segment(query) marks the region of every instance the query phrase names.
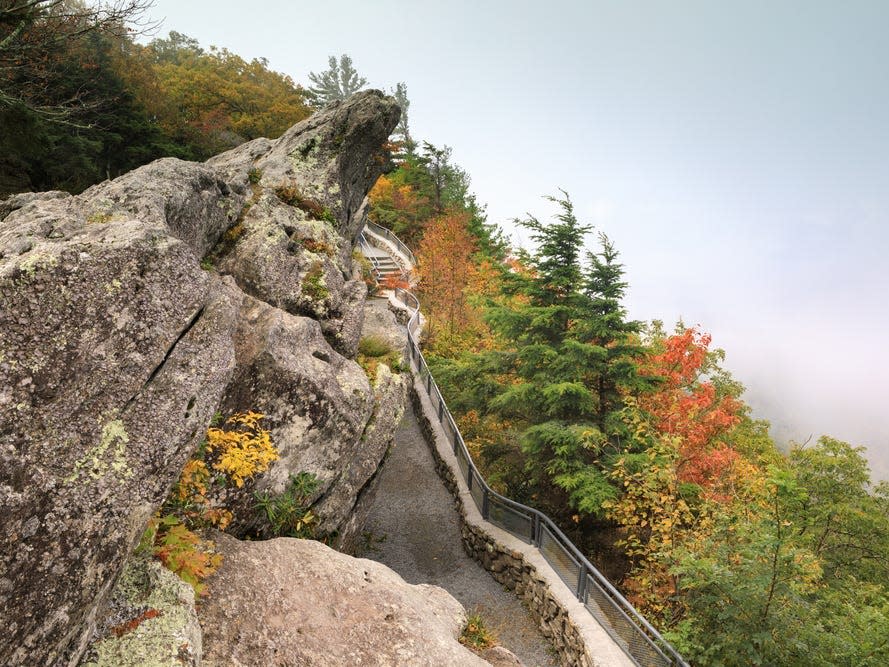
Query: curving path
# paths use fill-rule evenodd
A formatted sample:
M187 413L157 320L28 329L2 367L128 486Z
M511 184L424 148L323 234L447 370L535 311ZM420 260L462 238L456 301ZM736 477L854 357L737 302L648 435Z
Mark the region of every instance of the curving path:
M395 443L381 472L379 486L366 523L366 544L357 555L381 562L397 572L409 583L430 583L443 587L462 603L470 613L478 611L488 627L496 632L500 644L512 651L528 667L554 667L558 663L547 640L542 636L533 620L515 595L503 588L463 550L458 516L453 499L437 475L433 459L412 409L409 405L395 436Z

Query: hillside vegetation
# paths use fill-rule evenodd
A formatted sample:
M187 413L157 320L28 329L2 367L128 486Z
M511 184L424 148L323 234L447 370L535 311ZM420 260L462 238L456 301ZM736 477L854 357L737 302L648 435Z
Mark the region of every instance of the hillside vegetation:
M370 219L393 230L416 251L419 292L428 322L425 344L436 377L485 476L498 491L548 513L694 665L886 665L889 659L889 484L872 484L862 449L826 436L781 453L743 399L743 386L722 367L724 354L700 328L631 321L624 309L625 273L614 244L599 230L593 252L585 250L593 229L578 219L567 192L550 197L556 211L553 220L518 219L534 241L534 252L511 251L470 190L470 175L453 163L450 148L412 141L405 124L399 135L397 169L379 179L371 194ZM256 137L274 137L310 113L310 96L287 76L270 70L265 60L248 61L224 49L203 49L195 40L175 32L140 46L125 26L126 10L96 26L94 9L74 1L24 3L0 16L0 191L63 189L75 192L164 155L199 160ZM138 15L139 3L117 3Z
M882 665L889 657L889 484L873 484L862 449L826 436L781 453L769 435L769 424L755 418L743 400L743 386L722 367L725 353L713 347L710 335L680 322L670 332L659 322L630 321L622 304L626 285L615 245L600 230L595 251L585 250L592 227L579 222L567 192L547 198L557 207L551 222L529 217L515 221L530 232L535 251L509 253L465 189L469 182L461 170L451 167L450 200L436 205L439 190L424 181L437 173L428 157L409 156L396 172L380 179L372 194L375 217L414 243L418 262L419 292L429 321L425 344L432 368L476 461L497 491L547 512L694 665Z
M17 191L62 189L76 193L97 182L120 175L160 157L171 156L200 161L256 137L276 138L287 128L311 114L304 92L290 77L271 70L264 59L245 60L225 49L203 49L195 40L176 32L142 45L136 42L129 20L138 20L147 2L131 1L113 3L120 11L109 15L74 0L21 3L0 15L0 168L0 196Z

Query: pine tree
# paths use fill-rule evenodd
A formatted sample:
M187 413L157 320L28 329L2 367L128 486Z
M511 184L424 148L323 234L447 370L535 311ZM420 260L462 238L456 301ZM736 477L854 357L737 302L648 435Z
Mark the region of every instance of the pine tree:
M315 107L320 108L336 100L344 100L367 85L367 79L360 76L353 66L351 57L346 54L342 54L338 62L335 56L329 56L329 69L320 73L311 72L308 76L313 85L308 88L308 96L311 102Z
M413 155L417 145L411 136L409 128L409 113L410 101L407 95L407 88L405 82L398 82L392 94L401 110L401 115L398 123L395 129L394 134L403 148L403 157Z
M605 235L600 235L601 251L587 254L588 268L582 261L584 239L592 227L579 222L569 195L563 191L561 197L547 197L560 207L552 222L545 223L532 216L516 222L530 230L538 248L529 259L531 273L513 278L515 290L526 295L524 304L490 308L490 325L510 346L497 354L500 365L496 372L500 390L487 402L486 409L521 426L520 443L536 487L538 502L555 512L565 512L569 506L588 514L600 514L603 502L615 498L617 491L609 479L608 468L617 455L631 445L620 416L624 394L641 390L648 381L637 376L634 358L643 352L633 338L641 324L627 320L621 300L624 295L623 267L615 261L619 255ZM489 359L481 359L478 371L494 366Z
M623 279L624 267L616 261L619 254L605 233L599 232L599 239L601 251L588 254L589 267L584 279L583 292L586 298L584 315L578 320L578 335L581 340L594 343L605 352L596 365L597 379L595 385L597 408L597 425L602 432L614 434L620 431L620 422L607 423L608 418L623 407L622 391L630 390L636 392L649 388L653 383L650 379L639 377L636 361L644 355L644 349L637 338L642 328L642 322L626 320L627 314L621 302L624 297L627 284Z

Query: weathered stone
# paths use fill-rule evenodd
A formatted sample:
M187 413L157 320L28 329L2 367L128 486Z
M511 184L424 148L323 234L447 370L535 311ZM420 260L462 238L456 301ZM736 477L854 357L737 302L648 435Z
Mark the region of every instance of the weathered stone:
M321 493L339 497L338 512L347 511L373 467L372 457L361 452L361 437L378 406L363 371L328 345L353 355L362 317L364 290L352 280L352 243L365 194L387 162L381 147L399 113L394 102L378 93L364 93L295 127L278 141L258 140L204 165L165 158L73 197L62 193L16 195L0 203L0 498L4 510L0 551L0 624L0 664L51 665L78 662L128 553L203 436L211 415L217 410L256 408L266 411L283 458L261 483L278 490L293 470L315 472L322 481ZM224 280L198 267L207 252L235 277ZM285 203L275 189L290 186L311 204ZM329 502L321 519L332 527L343 521ZM275 306L318 317L322 324L276 310ZM361 473L347 474L340 468L355 462ZM264 304L244 296L241 289L270 303ZM383 420L373 421L383 441Z
M390 308L391 301L384 298L369 299L365 308L363 336L367 337L371 336L382 339L393 349L402 352L406 349L407 341L403 322L398 319L397 313Z
M325 533L338 532L340 543L348 543L361 528L361 517L353 513L353 507L362 488L376 472L381 461L391 445L394 431L403 416L408 386L407 376L393 373L386 364L378 364L373 388L374 400L374 412L362 435L360 444L353 449L350 459L340 467L340 474L330 490L313 509L321 519L320 527Z
M374 398L370 384L359 364L341 357L325 340L317 320L295 316L245 295L241 295L239 326L236 338L237 368L226 391L221 410L224 415L253 410L264 414L263 426L269 430L280 457L267 472L257 477L257 488L275 493L284 491L291 475L303 472L314 474L320 482L315 498L332 492L342 499L343 505L330 504L319 517L332 532L347 516L358 489L340 490L335 488L363 447L361 437L374 411ZM232 529L235 534L256 533L268 535L268 528L253 508L253 495L246 489L230 489L225 504L236 513ZM363 481L375 471L384 452L377 452Z
M134 558L124 569L112 595L105 626L101 631L101 637L91 645L89 652L81 663L81 667L200 667L202 652L202 634L195 609L193 589L176 575L153 560Z
M341 554L317 542L283 538L260 542L243 542L221 535L216 543L224 555L223 566L210 581L210 594L198 613L204 634L204 667L231 667L259 665L291 665L336 666L347 665L480 666L488 664L456 641L466 619L462 606L443 589L428 585L410 585L390 569L378 563Z
M233 275L242 289L258 298L292 313L319 318L326 336L337 349L350 356L355 354L364 294L351 278L353 242L367 212L362 205L371 186L389 165L389 157L383 146L399 117L398 105L377 90L356 94L344 103L337 103L288 130L280 139L269 143L251 142L210 160L207 164L218 167L231 179L246 183L251 172L255 181L250 206L240 225L240 234L232 249L219 263L219 271Z
M70 649L78 655L125 557L196 444L227 383L233 367L232 337L236 313L218 295L208 274L198 269L196 252L169 231L160 219L137 220L122 211L102 220L89 219L96 202L89 191L78 197L39 199L9 214L0 226L0 435L0 501L4 510L0 567L4 597L0 619L6 631L0 639L0 660L6 664L54 664ZM8 251L27 239L29 248L17 254Z
M501 646L497 646L484 650L480 656L494 667L523 667L523 663L519 660L517 656L507 649Z
M163 158L117 178L92 187L83 194L91 202L84 209L88 220L98 224L125 216L144 221L163 223L169 232L187 243L199 258L207 254L216 244L222 235L235 221L240 213L245 197L243 188L233 189L213 170L205 166L172 158Z

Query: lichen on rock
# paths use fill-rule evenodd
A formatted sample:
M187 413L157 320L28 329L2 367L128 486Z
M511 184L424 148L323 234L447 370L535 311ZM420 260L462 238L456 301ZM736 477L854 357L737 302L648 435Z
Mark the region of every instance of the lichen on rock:
M197 667L201 664L202 648L202 635L194 604L194 593L191 587L157 562L143 557L136 557L127 564L114 590L104 624L81 663L81 667Z

